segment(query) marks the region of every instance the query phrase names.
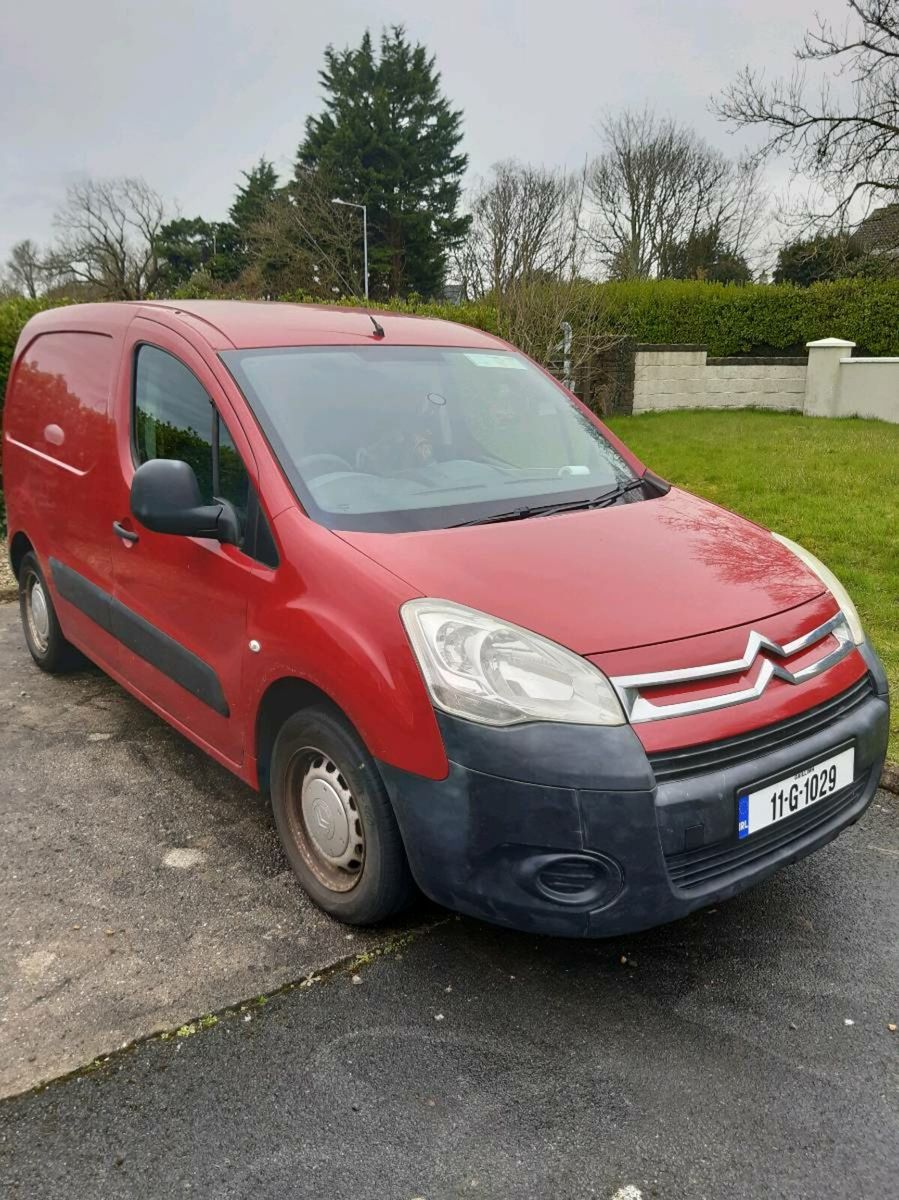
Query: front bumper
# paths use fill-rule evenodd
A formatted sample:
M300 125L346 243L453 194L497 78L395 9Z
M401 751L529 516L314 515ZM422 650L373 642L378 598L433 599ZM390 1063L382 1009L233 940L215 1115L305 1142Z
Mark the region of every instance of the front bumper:
M876 655L865 645L861 650L870 672L850 705L827 711L825 722L788 739L774 737L750 757L733 755L734 761L702 762L696 773L659 780L632 727L608 728L539 724L493 729L438 714L450 764L447 778L436 782L379 763L398 820L413 873L422 891L448 908L522 930L567 936L616 936L664 923L734 895L829 842L863 813L876 790L885 757L889 719L886 677ZM737 837L737 792L759 781L784 776L849 744L855 746L855 777L850 787L741 842Z

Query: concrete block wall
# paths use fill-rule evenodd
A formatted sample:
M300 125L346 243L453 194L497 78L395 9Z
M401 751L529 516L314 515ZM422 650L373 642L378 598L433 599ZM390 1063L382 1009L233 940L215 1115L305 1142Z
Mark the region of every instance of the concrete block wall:
M634 356L633 413L689 408L757 408L802 412L810 416L875 418L899 424L899 357L885 358L851 357L855 344L835 337L807 343L808 358L709 358L704 346L637 346Z
M838 415L875 418L899 424L899 358L847 358L840 361L839 384L837 407Z
M803 411L806 385L806 360L802 358L733 358L709 359L704 346L637 346L635 358L633 412L641 412L688 408L723 408L746 407Z

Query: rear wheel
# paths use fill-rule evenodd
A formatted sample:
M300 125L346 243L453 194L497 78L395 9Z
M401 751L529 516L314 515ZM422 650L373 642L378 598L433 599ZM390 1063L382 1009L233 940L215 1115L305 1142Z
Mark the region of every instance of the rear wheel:
M18 576L20 611L25 639L33 659L41 669L50 673L63 673L83 667L86 661L77 649L68 642L62 633L49 590L36 556L33 552L28 552L21 562Z
M385 920L408 904L415 892L397 824L376 765L352 727L340 714L322 706L299 710L284 723L273 747L270 781L275 820L288 861L308 895L327 913L348 924L366 925Z

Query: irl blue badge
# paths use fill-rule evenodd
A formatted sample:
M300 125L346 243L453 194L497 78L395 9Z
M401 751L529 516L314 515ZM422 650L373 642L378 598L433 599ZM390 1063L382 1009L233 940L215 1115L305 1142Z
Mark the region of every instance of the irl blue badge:
M741 839L749 835L749 799L748 795L743 795L738 798L738 837Z

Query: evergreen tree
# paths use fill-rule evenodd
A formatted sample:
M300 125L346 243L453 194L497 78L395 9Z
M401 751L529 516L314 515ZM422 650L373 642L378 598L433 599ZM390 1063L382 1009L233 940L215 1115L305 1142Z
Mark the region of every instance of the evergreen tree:
M244 182L238 185L237 193L229 211L230 221L237 231L245 238L253 225L265 216L271 203L275 200L279 192L278 176L272 163L261 157L258 163L249 172L241 172Z
M160 273L167 286L175 286L187 281L194 272L204 266L213 257L213 225L199 217L195 218L178 218L169 222L160 229L158 248L163 264Z
M774 283L791 283L804 287L816 282L832 281L855 274L861 254L849 236L842 234L833 234L797 240L779 249L774 276Z
M231 224L224 222L208 222L199 217L174 219L161 228L158 243L158 253L161 261L160 272L160 289L165 292L184 286L197 271L204 270L213 280L232 281L238 272L235 268L236 231Z
M167 291L184 286L197 271L203 270L215 281L225 283L234 282L250 264L252 257L251 245L254 228L268 213L281 192L274 166L263 157L250 171L243 173L226 222L208 222L202 218L179 218L168 223L159 231L158 252L162 261L160 286Z
M242 172L243 182L239 184L235 198L229 210L230 227L232 231L231 272L228 278L236 278L252 263L254 234L257 226L266 219L282 194L283 189L279 188L277 173L272 163L260 156L259 162L249 171Z
M328 46L320 78L325 94L324 112L307 119L305 137L299 148L296 176L299 183L309 170L320 172L333 184L335 197L368 205L371 292L374 297L416 292L428 297L442 290L448 251L465 236L470 219L457 213L467 156L457 150L462 138L461 111L452 109L440 90L440 76L422 44L411 45L400 26L383 31L377 55L368 31L358 47L338 51Z
M680 279L698 279L720 283L747 283L752 281L752 273L744 256L733 250L723 243L719 231L713 227L693 232L683 241L675 244L670 253L665 276Z

